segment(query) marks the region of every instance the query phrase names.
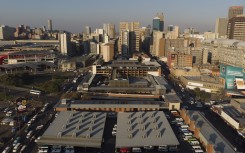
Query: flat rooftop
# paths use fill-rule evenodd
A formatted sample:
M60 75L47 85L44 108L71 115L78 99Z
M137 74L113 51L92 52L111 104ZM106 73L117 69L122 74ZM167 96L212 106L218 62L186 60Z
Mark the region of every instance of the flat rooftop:
M165 115L162 111L153 111L151 112L135 112L129 113L121 112L123 113L118 113L117 126L116 144L116 148L133 147L142 147L145 145L157 146L164 145L179 145L179 142L174 133Z
M44 65L48 66L52 68L56 68L57 67L54 63L50 62L43 61L41 62L28 62L24 63L12 64L8 64L0 65L0 68L9 69L23 68L28 67L33 69L37 69L38 68L42 65Z
M78 100L73 100L72 102L71 100L70 108L120 108L118 107L123 108L155 108L160 109L158 108L164 104L162 101L125 101L115 100L111 101L107 100L82 100L84 101Z
M232 106L225 106L223 109L223 111L235 120L239 122L240 124L245 125L245 118L242 117L242 113L240 113L237 109Z
M182 76L188 80L202 82L207 82L212 83L219 84L219 79L217 77L203 76Z
M56 119L52 122L48 128L41 137L37 141L37 143L42 144L62 145L67 146L67 145L72 146L82 147L86 147L101 148L101 144L102 142L104 129L106 118L106 113L100 112L89 112L63 111L65 112L60 112Z
M182 100L177 96L175 92L171 92L164 95L165 98L164 99L165 102L178 103L182 103Z

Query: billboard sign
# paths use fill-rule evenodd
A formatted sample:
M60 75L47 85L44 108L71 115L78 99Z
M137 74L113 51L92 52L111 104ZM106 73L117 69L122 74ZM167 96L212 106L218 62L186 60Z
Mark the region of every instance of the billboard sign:
M224 65L220 65L220 77L224 79L225 81L225 88L228 89L245 89L244 81L245 79L245 69L244 69L240 67L236 67Z

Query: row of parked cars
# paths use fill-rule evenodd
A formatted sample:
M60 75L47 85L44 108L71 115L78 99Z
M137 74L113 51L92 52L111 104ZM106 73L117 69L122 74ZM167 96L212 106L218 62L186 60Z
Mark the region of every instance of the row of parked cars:
M178 116L179 117L174 117L174 120L171 121L171 124L173 124L177 126L179 131L180 136L183 141L187 141L190 145L193 151L193 153L204 153L204 151L201 146L200 142L196 139L194 135L189 129L189 125L186 125L184 122L183 118L182 118Z
M38 125L34 127L33 126L35 121L38 117L38 114L36 114L27 122L27 126L24 131L26 133L25 138L18 137L15 139L14 140L11 146L7 146L3 151L3 153L7 153L12 151L13 152L19 152L17 153L25 152L27 145L24 145L23 142L25 142L24 139L28 141L32 141L35 140L36 136L35 138L35 132L40 130L45 126L41 124L42 125ZM48 106L48 102L47 104L45 104L41 111L42 112L44 112Z
M62 153L60 152L69 153L74 153L75 151L74 152L74 147L72 146L63 146L65 147L56 145L53 146L43 145L38 148L38 153L49 153L47 152L56 153Z

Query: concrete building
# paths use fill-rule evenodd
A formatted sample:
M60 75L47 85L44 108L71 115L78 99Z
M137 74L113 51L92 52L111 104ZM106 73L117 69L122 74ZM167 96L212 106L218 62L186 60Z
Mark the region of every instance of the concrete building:
M115 98L116 100L103 99L101 100L76 100L71 101L63 99L55 106L55 110L63 112L64 111L90 111L88 110L97 111L116 112L124 112L143 111L156 111L166 109L168 109L167 105L163 104L159 101L155 101L149 100L150 101L145 100L141 101L137 100L119 100Z
M236 153L236 152L233 148L233 147L229 142L229 141L225 139L223 135L222 136L218 130L213 127L211 123L203 116L201 112L197 111L190 111L183 109L180 112L181 117L183 118L185 123L189 125L189 130L193 132L194 132L194 136L199 140L204 147L206 152L209 153L219 152L228 153Z
M99 44L94 42L90 42L90 53L94 54L98 54L99 50Z
M157 13L156 17L153 19L153 31L159 31L163 32L164 30L164 17L163 13Z
M60 36L60 50L61 54L71 56L73 55L71 48L71 41L70 34L65 33L61 33Z
M5 25L1 25L0 28L0 40L7 40L14 39L14 34L16 30L16 29Z
M177 68L172 68L170 72L170 74L176 78L178 78L182 76L201 76L201 73L199 69L197 68L191 68L193 69L185 68L181 68L175 67Z
M231 99L231 103L230 104L236 109L240 112L244 114L245 114L245 99Z
M155 56L159 57L164 56L164 46L165 42L164 44L165 40L164 37L164 33L160 31L153 31L153 44L151 53L154 57Z
M84 29L84 31L83 31L85 35L90 35L91 33L91 27L87 26L85 26Z
M126 53L124 47L126 40L123 39L127 38L128 42L126 42L130 45L128 47L128 51L127 55L131 55L134 51L139 52L140 50L140 23L138 22L120 22L119 29L119 35L120 33L118 44L118 50L119 54L123 54L123 50L124 50L124 54ZM126 38L126 36L126 32L128 32L128 34Z
M215 33L218 33L219 34L219 38L226 38L227 31L228 19L229 18L217 18L216 20L215 29Z
M231 6L229 9L228 15L228 19L230 19L237 16L238 15L244 14L243 13L243 6Z
M176 52L169 52L168 55L168 59L167 63L170 69L176 67L192 67L193 60L193 56L189 54L180 53Z
M43 61L47 62L56 63L57 61L57 56L51 51L44 51L46 50L40 51L30 51L31 50L27 51L11 52L7 54L6 63L9 64L16 64L30 62L39 62Z
M240 56L245 54L245 43L241 41L235 40L221 39L217 39L219 40L214 40L206 41L206 45L208 46L209 44L209 48L212 53L212 61L215 60L222 64L238 67L245 68L245 62L243 56Z
M204 34L204 39L215 39L219 38L219 34L218 33L208 32L204 32L203 36Z
M187 88L192 90L196 88L201 88L199 89L207 92L216 93L220 91L222 89L224 89L224 85L220 82L219 78L212 77L208 76L180 76L180 80L182 84L183 85Z
M201 39L197 38L180 38L176 39L165 39L165 54L166 58L168 56L167 54L169 50L180 50L184 48L193 47L200 47L202 46Z
M115 28L115 24L107 23L109 24L103 24L103 28L106 35L107 34L109 37L109 39L114 39L116 35Z
M75 71L77 69L77 65L76 61L63 61L61 64L61 69L63 72L68 71Z
M149 52L150 50L150 48L151 38L152 40L151 35L151 26L146 26L148 27L142 27L140 30L140 35L142 50L146 52Z
M164 146L167 150L173 151L177 151L178 150L179 142L174 133L164 113L159 111L154 111L150 112L140 112L122 113L118 113L117 128L116 141L116 145L115 147L117 151L127 150L130 151L134 149L132 148L142 148L145 146L150 146L159 148Z
M148 75L149 74L156 76L161 76L161 65L160 65L155 61L151 61L147 62L147 61L143 63L139 63L138 60L114 60L111 64L103 65L94 65L93 68L93 74L102 74L111 75L113 69L116 69L121 73L127 76L134 76L143 77Z
M193 61L192 61L194 65L198 65L197 66L202 64L203 58L202 59L203 55L203 51L198 49L193 49L195 50L191 50L191 54L193 58Z
M245 119L242 114L241 112L240 112L232 106L226 106L222 108L221 113L222 114L220 114L223 119L235 129L237 130L241 130L245 129Z
M229 39L233 39L245 41L245 15L239 15L230 19L229 20L227 30L227 35Z
M104 44L101 46L102 57L103 55L104 62L108 62L112 60L113 60L114 56L114 51L115 53L114 48L114 43L112 42Z
M165 37L167 39L177 39L179 36L179 27L177 26L173 26L175 27L169 27L169 29ZM170 30L172 31L169 31Z
M51 31L53 30L52 24L52 20L50 19L48 19L48 30Z
M128 30L122 31L121 30L120 36L119 40L120 38L119 44L121 40L121 45L118 47L121 48L121 54L124 56L128 56L130 51L130 40L129 36L130 38L129 34L129 31Z
M63 112L59 112L59 114L48 128L41 137L36 140L37 144L40 145L50 145L73 146L78 147L97 148L99 152L103 141L103 136L106 118L106 113L100 112L81 112L71 111L67 112L65 111Z

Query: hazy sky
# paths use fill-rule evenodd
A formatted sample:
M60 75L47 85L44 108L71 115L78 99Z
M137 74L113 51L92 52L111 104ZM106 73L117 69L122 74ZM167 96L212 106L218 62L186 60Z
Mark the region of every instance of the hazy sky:
M227 17L229 6L237 5L241 5L245 6L245 0L1 0L0 11L0 24L8 25L15 27L20 24L30 25L32 27L40 27L44 25L47 26L47 19L49 18L53 20L53 29L64 30L72 32L82 32L85 25L91 26L93 31L96 28L102 28L103 23L116 23L116 29L118 29L118 23L121 21L139 21L142 26L152 25L152 20L157 12L163 12L165 16L165 27L170 24L175 25L179 25L182 30L190 26L202 31L214 30L215 20L218 17Z

